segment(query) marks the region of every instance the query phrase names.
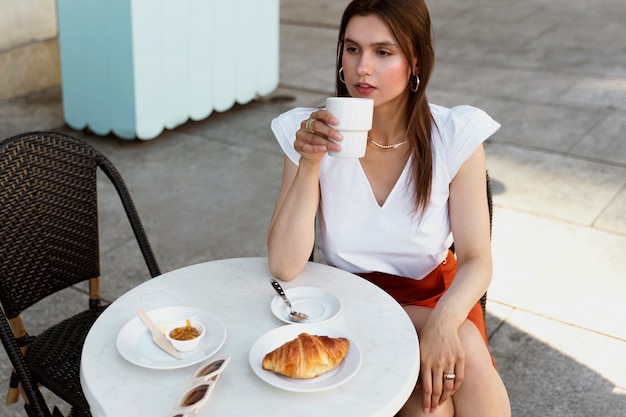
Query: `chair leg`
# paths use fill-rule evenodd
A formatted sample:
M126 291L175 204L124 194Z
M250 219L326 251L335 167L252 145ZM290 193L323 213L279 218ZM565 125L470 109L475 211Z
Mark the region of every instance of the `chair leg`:
M18 343L22 355L25 355L27 348L28 348L29 338L22 320L20 316L18 316L7 320L15 339ZM22 388L16 373L13 371L12 373L6 400L7 404L11 404L16 403L21 395L25 402L28 403L28 400Z
M19 380L17 375L14 370L11 375L9 386L9 391L8 389L7 395L6 404L12 404L16 403L19 399L20 395L19 388Z
M101 303L100 286L100 281L99 277L89 279L89 308L95 308L100 307Z

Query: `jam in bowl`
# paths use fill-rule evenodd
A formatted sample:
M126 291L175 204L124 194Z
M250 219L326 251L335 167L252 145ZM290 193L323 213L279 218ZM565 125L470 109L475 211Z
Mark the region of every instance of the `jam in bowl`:
M201 339L205 336L206 330L203 324L198 321L186 319L187 320L181 320L173 323L166 329L165 334L167 338L172 344L177 351L184 352L191 351L197 347Z

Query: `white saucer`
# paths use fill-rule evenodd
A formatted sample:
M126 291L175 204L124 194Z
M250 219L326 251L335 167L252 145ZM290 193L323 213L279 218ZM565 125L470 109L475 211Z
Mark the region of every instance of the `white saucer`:
M215 354L222 346L226 339L226 330L224 325L218 317L211 313L200 308L181 306L174 306L151 310L146 312L158 326L165 328L169 323L194 316L206 326L207 335L200 342L197 348L188 352L181 352L182 360L177 359L160 349L153 341L150 333L138 316L130 320L121 328L116 341L118 351L122 357L134 364L142 367L154 369L176 369L196 364Z
M285 290L285 294L293 306L295 311L306 313L310 318L304 322L298 324L318 324L327 322L334 318L341 312L342 306L340 299L334 294L324 289L316 287L296 287ZM288 306L284 302L280 296L276 295L272 300L270 305L272 313L279 319L290 324L296 323L290 319Z
M249 358L250 364L255 374L264 381L271 385L284 390L296 392L317 392L332 389L345 383L357 373L362 363L362 354L354 340L338 330L323 325L307 324L302 324L297 326L287 325L274 329L260 337L253 345L250 351ZM292 379L262 368L262 362L265 355L283 344L296 338L303 332L313 335L323 335L331 337L344 337L350 340L350 348L344 360L333 370L312 379Z

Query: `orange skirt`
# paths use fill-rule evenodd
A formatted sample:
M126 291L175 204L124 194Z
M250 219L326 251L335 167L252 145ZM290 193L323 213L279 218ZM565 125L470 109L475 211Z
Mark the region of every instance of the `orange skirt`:
M356 274L366 279L381 288L394 298L400 305L405 306L411 305L434 308L441 297L450 286L456 274L457 263L453 253L449 250L447 258L443 262L424 278L419 280L379 272L363 273ZM487 334L485 322L481 304L478 300L472 309L466 318L477 326L488 348Z

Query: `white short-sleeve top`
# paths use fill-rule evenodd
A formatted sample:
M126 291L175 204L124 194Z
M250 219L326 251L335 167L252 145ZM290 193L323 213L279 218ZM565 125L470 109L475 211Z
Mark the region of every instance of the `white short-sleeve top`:
M321 194L319 212L319 217L324 258L328 264L353 273L377 271L417 279L423 278L445 259L452 240L448 206L450 183L462 165L473 153L480 144L499 129L500 125L482 110L471 106L460 106L449 108L431 104L431 110L435 123L432 142L434 154L433 181L429 205L424 213L420 215L414 213L409 160L397 182L381 208L377 202L358 158L337 158L326 155L321 162L319 177ZM301 122L309 117L314 108L295 108L279 116L272 121L271 127L285 154L297 165L301 156L294 149L295 134Z

